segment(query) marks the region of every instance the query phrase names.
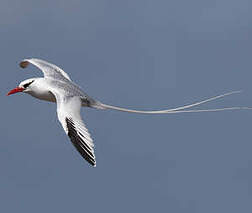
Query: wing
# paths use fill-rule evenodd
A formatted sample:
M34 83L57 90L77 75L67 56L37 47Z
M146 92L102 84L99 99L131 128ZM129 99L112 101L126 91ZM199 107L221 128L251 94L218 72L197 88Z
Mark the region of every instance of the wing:
M81 101L80 97L76 96L69 97L58 94L60 93L55 92L51 91L55 95L57 102L57 110L58 118L61 123L63 128L74 146L85 160L87 160L91 165L95 167L96 163L94 151L94 146L93 141L87 129L84 124L80 114L81 105Z
M39 68L43 73L45 78L51 78L60 80L64 80L71 81L71 80L67 73L66 73L60 68L53 64L47 62L43 60L39 59L31 58L33 59L24 59L24 60L20 62L20 67L25 68L30 64L32 64Z

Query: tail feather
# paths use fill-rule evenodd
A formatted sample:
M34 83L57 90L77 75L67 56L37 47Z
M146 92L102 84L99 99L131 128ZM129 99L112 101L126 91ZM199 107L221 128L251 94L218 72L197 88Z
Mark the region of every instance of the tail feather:
M187 105L175 108L162 110L146 111L140 110L136 110L119 107L105 104L99 102L99 103L96 107L96 108L103 109L109 109L126 112L132 113L151 114L166 114L183 113L188 112L186 113L193 112L215 112L219 111L236 110L245 110L252 109L252 108L248 107L230 107L211 109L199 109L191 110L192 107L198 106L208 102L228 96L234 94L241 93L241 91L234 91L227 93L210 98L202 101ZM184 110L186 109L191 109L189 110Z

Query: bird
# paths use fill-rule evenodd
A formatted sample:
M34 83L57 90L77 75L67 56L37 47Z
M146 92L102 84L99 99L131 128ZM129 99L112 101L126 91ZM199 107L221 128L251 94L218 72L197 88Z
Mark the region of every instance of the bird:
M19 92L26 93L38 99L51 102L56 102L57 106L57 113L58 119L73 145L84 159L91 165L94 167L96 166L96 159L94 151L94 144L90 134L83 121L81 114L81 107L87 107L104 110L109 109L132 113L153 114L170 114L175 113L198 112L207 112L228 110L247 109L251 109L248 107L231 107L212 109L190 109L193 107L233 94L242 92L240 91L233 91L207 99L202 101L187 105L171 109L148 111L129 109L105 104L87 95L78 85L73 82L67 73L57 66L42 59L31 58L22 60L19 64L21 68L26 68L30 63L42 71L43 77L30 78L23 81L15 88L11 90L7 93L8 96Z

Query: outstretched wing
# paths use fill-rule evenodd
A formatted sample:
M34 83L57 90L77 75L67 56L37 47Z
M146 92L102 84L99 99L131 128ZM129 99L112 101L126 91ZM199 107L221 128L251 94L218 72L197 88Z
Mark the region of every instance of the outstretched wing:
M85 160L87 160L92 166L96 166L96 163L94 151L94 144L92 139L89 133L87 128L85 126L81 117L80 111L81 107L81 101L80 97L76 96L64 96L59 94L59 93L53 91L51 92L55 95L57 102L57 110L58 118L61 123L63 128L74 146Z
M34 58L30 59L24 59L24 60L20 62L20 67L25 68L31 63L32 64L39 68L43 73L45 78L51 78L59 80L64 80L71 81L71 80L67 73L66 73L60 68L55 65L40 59L37 59Z

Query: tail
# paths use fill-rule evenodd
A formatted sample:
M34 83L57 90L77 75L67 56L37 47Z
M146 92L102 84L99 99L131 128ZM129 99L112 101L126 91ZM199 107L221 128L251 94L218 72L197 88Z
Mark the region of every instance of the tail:
M98 102L97 101L97 105L93 107L100 109L109 109L126 112L131 113L151 114L166 114L183 113L188 112L186 113L193 112L215 112L219 111L236 110L245 110L252 109L252 108L248 107L228 107L224 108L208 109L200 109L192 110L190 108L201 105L208 102L228 96L234 94L241 93L241 91L234 91L227 93L210 98L202 101L187 105L175 108L162 110L148 111L139 110L135 110L124 108L119 107L105 104ZM190 109L191 110L184 110L186 109Z

